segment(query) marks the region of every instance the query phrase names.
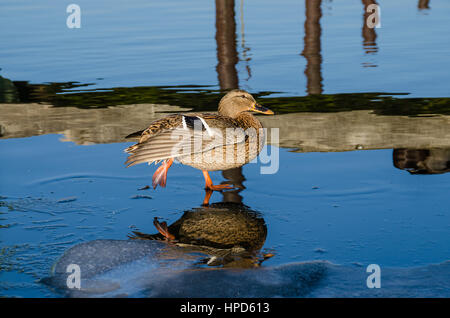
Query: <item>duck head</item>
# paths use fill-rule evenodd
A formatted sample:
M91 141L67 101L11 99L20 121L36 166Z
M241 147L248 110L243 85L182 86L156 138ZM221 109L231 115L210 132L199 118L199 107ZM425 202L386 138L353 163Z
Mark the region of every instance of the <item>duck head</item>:
M219 103L219 109L218 107L219 114L227 116L234 118L243 112L251 111L268 115L272 115L275 114L271 110L259 105L251 94L243 90L236 89L229 92L224 96L222 98Z

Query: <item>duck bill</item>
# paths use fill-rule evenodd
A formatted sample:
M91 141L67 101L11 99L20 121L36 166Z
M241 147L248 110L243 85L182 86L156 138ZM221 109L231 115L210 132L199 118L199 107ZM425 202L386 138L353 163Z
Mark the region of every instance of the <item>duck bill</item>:
M255 103L251 109L251 111L268 115L272 115L275 113L269 109L262 106L256 103Z

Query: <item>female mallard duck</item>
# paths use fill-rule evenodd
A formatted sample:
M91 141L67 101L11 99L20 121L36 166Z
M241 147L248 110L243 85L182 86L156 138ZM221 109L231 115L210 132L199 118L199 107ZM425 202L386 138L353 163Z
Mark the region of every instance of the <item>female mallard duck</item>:
M223 170L240 167L254 159L263 148L265 139L261 123L249 111L267 114L274 114L271 110L264 108L257 103L251 94L243 90L232 90L219 101L218 114L204 113L174 114L155 121L146 129L142 133L138 143L125 149L126 152L130 154L126 162L127 167L144 162L157 163L162 161L162 165L155 172L152 179L153 189L159 185L165 188L167 176L167 172L175 158L181 163L202 170L205 180L205 189L211 191L218 191L232 188L230 184L213 185L208 171Z

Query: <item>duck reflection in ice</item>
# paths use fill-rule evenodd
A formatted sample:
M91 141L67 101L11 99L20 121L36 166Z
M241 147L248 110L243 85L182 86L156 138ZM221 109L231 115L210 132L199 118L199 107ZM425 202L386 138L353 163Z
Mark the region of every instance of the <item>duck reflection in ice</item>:
M265 260L273 255L269 253L264 254L259 251L266 241L267 229L264 220L259 213L240 203L228 202L219 202L186 211L180 218L169 226L164 222L159 222L155 217L154 224L160 233L146 234L137 231L133 231L132 239L153 240L164 240L183 248L188 252L199 252L208 256L200 261L211 266L235 267L244 268L259 266Z
M444 148L418 149L407 149L401 148L393 150L393 163L396 168L406 170L412 174L440 174L450 172L450 149Z

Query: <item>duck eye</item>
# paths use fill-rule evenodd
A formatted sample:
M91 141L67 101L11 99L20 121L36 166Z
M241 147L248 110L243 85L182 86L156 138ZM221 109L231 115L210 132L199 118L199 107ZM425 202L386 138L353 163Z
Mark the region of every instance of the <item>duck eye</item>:
M239 96L242 98L246 98L246 96L244 95Z

